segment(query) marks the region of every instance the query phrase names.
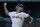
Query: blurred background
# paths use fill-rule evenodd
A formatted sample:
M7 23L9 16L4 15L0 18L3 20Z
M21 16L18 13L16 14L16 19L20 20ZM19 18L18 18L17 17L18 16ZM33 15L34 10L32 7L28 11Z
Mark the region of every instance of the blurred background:
M22 10L26 13L30 14L33 18L33 22L30 24L23 23L30 27L40 27L40 0L0 0L0 27L11 27L11 22L12 24L10 17L8 15L7 17L4 11L3 5L6 1L7 3L7 7L10 12L15 11L15 8L18 3L22 3L24 6L24 10ZM25 26L26 25L22 26L25 27Z

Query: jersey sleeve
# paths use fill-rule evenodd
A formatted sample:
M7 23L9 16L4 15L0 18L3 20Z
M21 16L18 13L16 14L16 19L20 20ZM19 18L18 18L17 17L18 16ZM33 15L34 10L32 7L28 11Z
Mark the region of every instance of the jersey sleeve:
M26 18L30 16L29 14L25 14L24 18L25 16Z

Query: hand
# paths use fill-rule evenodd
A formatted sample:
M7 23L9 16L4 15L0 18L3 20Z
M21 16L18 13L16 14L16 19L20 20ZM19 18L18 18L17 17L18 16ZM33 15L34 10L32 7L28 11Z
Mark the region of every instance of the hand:
M4 6L8 5L6 4L8 3L4 3Z
M32 22L29 22L30 25Z
M3 6L5 9L7 5L6 1Z

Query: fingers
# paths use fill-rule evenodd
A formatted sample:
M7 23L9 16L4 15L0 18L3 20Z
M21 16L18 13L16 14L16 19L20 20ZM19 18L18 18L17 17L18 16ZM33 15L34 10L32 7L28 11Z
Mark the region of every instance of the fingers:
M29 22L30 25L32 22Z
M6 1L4 4L5 5L7 5Z
M7 7L7 3L5 2L3 6L5 9Z

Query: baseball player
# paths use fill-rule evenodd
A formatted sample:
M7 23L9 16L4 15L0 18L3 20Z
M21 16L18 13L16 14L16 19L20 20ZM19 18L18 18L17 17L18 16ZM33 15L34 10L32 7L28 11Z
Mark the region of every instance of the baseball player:
M28 14L27 14L23 12L22 13L23 8L23 4L20 3L16 5L18 6L15 7L16 11L14 12L15 11L11 12L8 11L6 5L7 7L7 3L4 3L4 7L5 13L6 15L10 16L10 17L12 21L12 27L22 27L24 20L25 16L26 18L29 17L31 18L31 22L28 23L32 23L33 18Z

